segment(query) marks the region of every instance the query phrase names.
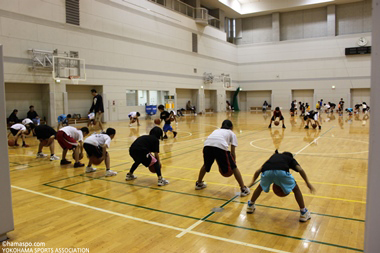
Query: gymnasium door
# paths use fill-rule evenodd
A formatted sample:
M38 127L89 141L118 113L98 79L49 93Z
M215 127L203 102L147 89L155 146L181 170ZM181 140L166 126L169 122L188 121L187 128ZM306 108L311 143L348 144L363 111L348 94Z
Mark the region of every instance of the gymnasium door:
M198 105L198 90L194 89L176 89L177 101L177 109L183 108L186 109L186 105L189 100L191 103L191 105L196 106Z
M262 106L265 100L269 104L271 104L271 100L272 92L270 91L248 91L247 94L247 104L248 108L253 107L262 107Z
M18 118L23 119L27 117L27 113L30 105L34 105L36 111L39 115L41 119L48 119L49 115L50 102L49 91L49 84L17 83L5 83L6 110L7 118L14 109L18 109Z
M361 104L362 102L366 102L370 107L370 88L364 88L362 89L351 89L351 107L354 107L356 103L357 104Z
M216 90L205 90L205 97L204 104L205 102L204 108L207 109L213 109L215 113L217 110L217 96Z
M297 101L297 105L300 101L303 103L308 103L312 109L315 107L314 102L314 90L292 90L292 100L296 100ZM290 106L290 100L289 102L289 108Z

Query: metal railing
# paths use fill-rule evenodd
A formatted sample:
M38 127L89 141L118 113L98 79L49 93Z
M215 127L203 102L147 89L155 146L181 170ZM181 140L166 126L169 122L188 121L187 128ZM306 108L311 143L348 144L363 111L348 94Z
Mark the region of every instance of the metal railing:
M178 0L147 0L149 1L160 5L166 8L177 12L187 16L196 20L197 23L201 23L206 25L208 24L214 27L219 29L220 27L220 20L208 14L208 10L204 8L194 8L194 7L182 2Z

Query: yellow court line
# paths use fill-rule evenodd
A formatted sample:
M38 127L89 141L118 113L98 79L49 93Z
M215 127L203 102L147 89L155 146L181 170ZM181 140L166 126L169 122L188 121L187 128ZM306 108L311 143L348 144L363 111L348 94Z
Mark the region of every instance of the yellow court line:
M228 184L224 184L220 183L212 182L207 181L207 185L208 184L218 185L230 187L239 188L239 186L235 185ZM197 180L182 178L172 177L168 177L166 176L163 178L174 179L185 181L194 182L194 184ZM157 177L157 175L155 174L151 174L139 172L137 173L138 172L134 173L137 174L145 175L153 177Z
M343 184L337 184L325 182L310 182L316 184L321 184L335 186L341 186L346 187L359 188L366 189L366 187L364 186L358 186ZM197 168L190 168L178 166L167 166L163 165L163 167L171 168L175 168L187 170L192 170L199 171L200 169L201 168L195 169ZM241 174L242 176L246 176L253 177L253 174ZM213 171L209 171L212 173L218 173L220 172ZM303 182L302 180L301 182Z
M303 196L305 196L319 198L333 200L337 200L341 201L357 203L366 204L366 202L364 201L357 200L353 200L341 198L336 198L324 196L315 195L311 194L303 194ZM219 185L223 186L239 188L235 185L216 183L217 182L211 182L207 181L207 184ZM198 180L186 179L188 178L169 177L165 176L165 178L181 180L184 181L195 182ZM139 172L140 173L135 173L138 174L150 176L155 177L157 176L154 174L143 173Z

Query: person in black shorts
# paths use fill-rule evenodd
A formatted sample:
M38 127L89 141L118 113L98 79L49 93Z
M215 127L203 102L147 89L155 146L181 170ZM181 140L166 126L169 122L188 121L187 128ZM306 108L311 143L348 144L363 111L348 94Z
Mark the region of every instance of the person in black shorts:
M163 129L164 133L164 137L162 138L166 139L168 138L167 136L167 132L169 131L173 132L173 137L175 138L177 134L177 132L173 130L173 129L171 126L171 118L172 118L171 114L167 111L164 110L164 106L163 105L159 105L158 108L161 113L159 118L165 122Z
M343 112L344 110L344 105L345 101L344 103L343 98L341 98L341 100L339 102L339 112Z
M282 128L286 128L284 122L284 118L281 111L279 107L276 107L274 112L273 113L273 117L272 115L271 121L268 127L268 128L272 128L271 127L272 122L276 120L278 117L281 122L282 120Z
M134 163L129 171L126 176L126 181L137 179L137 177L133 173L141 163L146 167L154 166L155 172L158 178L158 186L163 186L169 184L169 181L163 178L161 172L161 166L159 154L159 141L163 134L162 129L155 127L151 130L149 135L144 135L139 137L134 141L130 147L129 152L134 161ZM154 156L150 153L153 152Z
M203 180L206 173L210 172L212 166L216 159L218 165L220 174L225 177L229 177L233 175L239 184L241 191L240 196L244 197L250 194L250 189L246 187L242 178L240 171L237 167L236 162L236 156L235 149L237 146L237 138L233 131L233 123L229 120L224 120L220 129L214 130L207 138L204 143L203 154L203 158L204 162L202 167L201 167L195 187L196 190L200 190L206 188L207 184ZM229 147L231 147L231 151L229 151Z
M56 137L57 132L51 127L47 125L39 125L34 129L34 133L37 137L37 138L40 142L38 147L37 158L43 158L47 157L47 155L42 153L42 152L43 147L49 147L51 155L50 156L50 161L59 160L60 158L56 156L55 155L55 150L54 141Z
M330 108L332 113L333 113L336 107L336 104L334 103L329 102Z
M25 143L25 135L29 135L31 131L35 128L34 124L28 124L24 125L20 123L16 123L10 127L10 133L8 134L8 138L11 133L15 138L14 141L15 142L15 146L19 146L17 143L19 137L21 136L22 142L22 147L28 147L30 146Z

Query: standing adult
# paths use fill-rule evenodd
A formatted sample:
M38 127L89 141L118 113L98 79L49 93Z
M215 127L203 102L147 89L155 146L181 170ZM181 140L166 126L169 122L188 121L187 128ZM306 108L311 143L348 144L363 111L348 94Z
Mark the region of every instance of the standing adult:
M95 127L97 123L99 123L99 127L103 132L103 128L101 120L102 120L102 115L104 112L104 108L102 96L98 94L96 90L92 88L91 92L93 96L93 101L92 105L88 114L89 114L92 112L96 113L95 114Z
M30 109L27 114L27 118L31 119L36 126L40 125L40 118L36 111L34 110L34 106L32 105L28 108Z

